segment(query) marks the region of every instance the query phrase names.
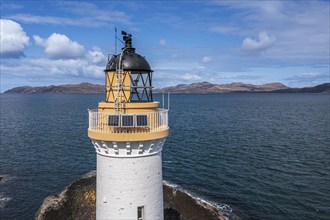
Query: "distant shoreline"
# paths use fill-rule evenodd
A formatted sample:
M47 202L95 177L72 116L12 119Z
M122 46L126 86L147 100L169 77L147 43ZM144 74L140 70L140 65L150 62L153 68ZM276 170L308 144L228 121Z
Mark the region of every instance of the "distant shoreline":
M212 94L235 93L321 93L330 94L330 83L326 83L311 87L295 88L291 88L281 83L271 83L260 85L245 84L241 83L221 84L213 84L206 82L201 82L199 83L185 84L181 84L176 86L159 89L153 89L155 94L169 93L176 94ZM88 83L81 83L79 84L57 85L34 87L26 86L16 87L8 90L1 94L105 94L105 86Z

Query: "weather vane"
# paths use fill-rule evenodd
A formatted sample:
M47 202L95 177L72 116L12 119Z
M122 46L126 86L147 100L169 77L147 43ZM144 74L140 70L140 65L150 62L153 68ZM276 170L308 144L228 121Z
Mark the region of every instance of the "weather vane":
M123 37L123 39L125 43L125 47L128 48L132 48L132 35L127 33L124 31L121 32L121 33Z

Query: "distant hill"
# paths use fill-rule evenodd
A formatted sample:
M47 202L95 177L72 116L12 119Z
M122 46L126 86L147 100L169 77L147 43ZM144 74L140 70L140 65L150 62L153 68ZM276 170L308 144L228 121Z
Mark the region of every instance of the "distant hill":
M208 82L198 82L200 83L184 84L180 84L176 86L168 87L161 89L153 89L154 93L220 93L228 93L239 92L252 93L259 92L282 93L330 93L330 83L326 83L313 87L295 88L291 88L281 83L271 83L260 85L247 84L241 83L219 84L212 84ZM106 88L102 85L98 85L89 83L81 83L79 84L70 84L66 85L33 87L28 86L16 87L5 91L5 93L72 93L104 93Z
M54 85L49 86L33 87L28 86L16 87L5 91L5 93L30 93L28 94L35 93L104 93L104 86L100 85L97 85L89 83L82 83L78 84L71 84L54 86Z
M271 92L280 93L330 93L330 83L325 83L323 84L322 84L312 87L297 88L293 88L281 89L273 91Z
M174 93L219 93L240 92L265 92L283 89L288 89L290 88L281 83L271 83L260 85L256 85L240 83L220 84L212 84L208 82L201 82L199 83L185 84L181 84L176 86L168 87L161 89L156 89L155 92L158 93L169 93L167 92Z

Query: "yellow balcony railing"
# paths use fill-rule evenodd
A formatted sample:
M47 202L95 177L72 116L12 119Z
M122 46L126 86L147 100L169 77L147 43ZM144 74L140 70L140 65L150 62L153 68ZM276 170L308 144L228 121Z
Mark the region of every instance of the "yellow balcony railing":
M159 108L157 112L151 112L131 114L119 114L99 112L98 113L98 109L88 110L89 114L89 130L96 132L113 134L114 133L145 133L158 132L163 131L168 129L168 109L163 109Z

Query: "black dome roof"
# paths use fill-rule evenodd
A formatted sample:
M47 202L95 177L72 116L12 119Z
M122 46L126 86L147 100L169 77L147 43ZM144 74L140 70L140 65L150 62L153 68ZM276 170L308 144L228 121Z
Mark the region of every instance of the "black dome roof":
M150 65L149 64L144 57L136 53L134 48L125 48L127 49L123 52L122 61L122 66L123 70L132 70L147 71L151 71ZM105 71L117 70L115 68L120 66L119 65L120 54L116 55L114 55L108 62Z

